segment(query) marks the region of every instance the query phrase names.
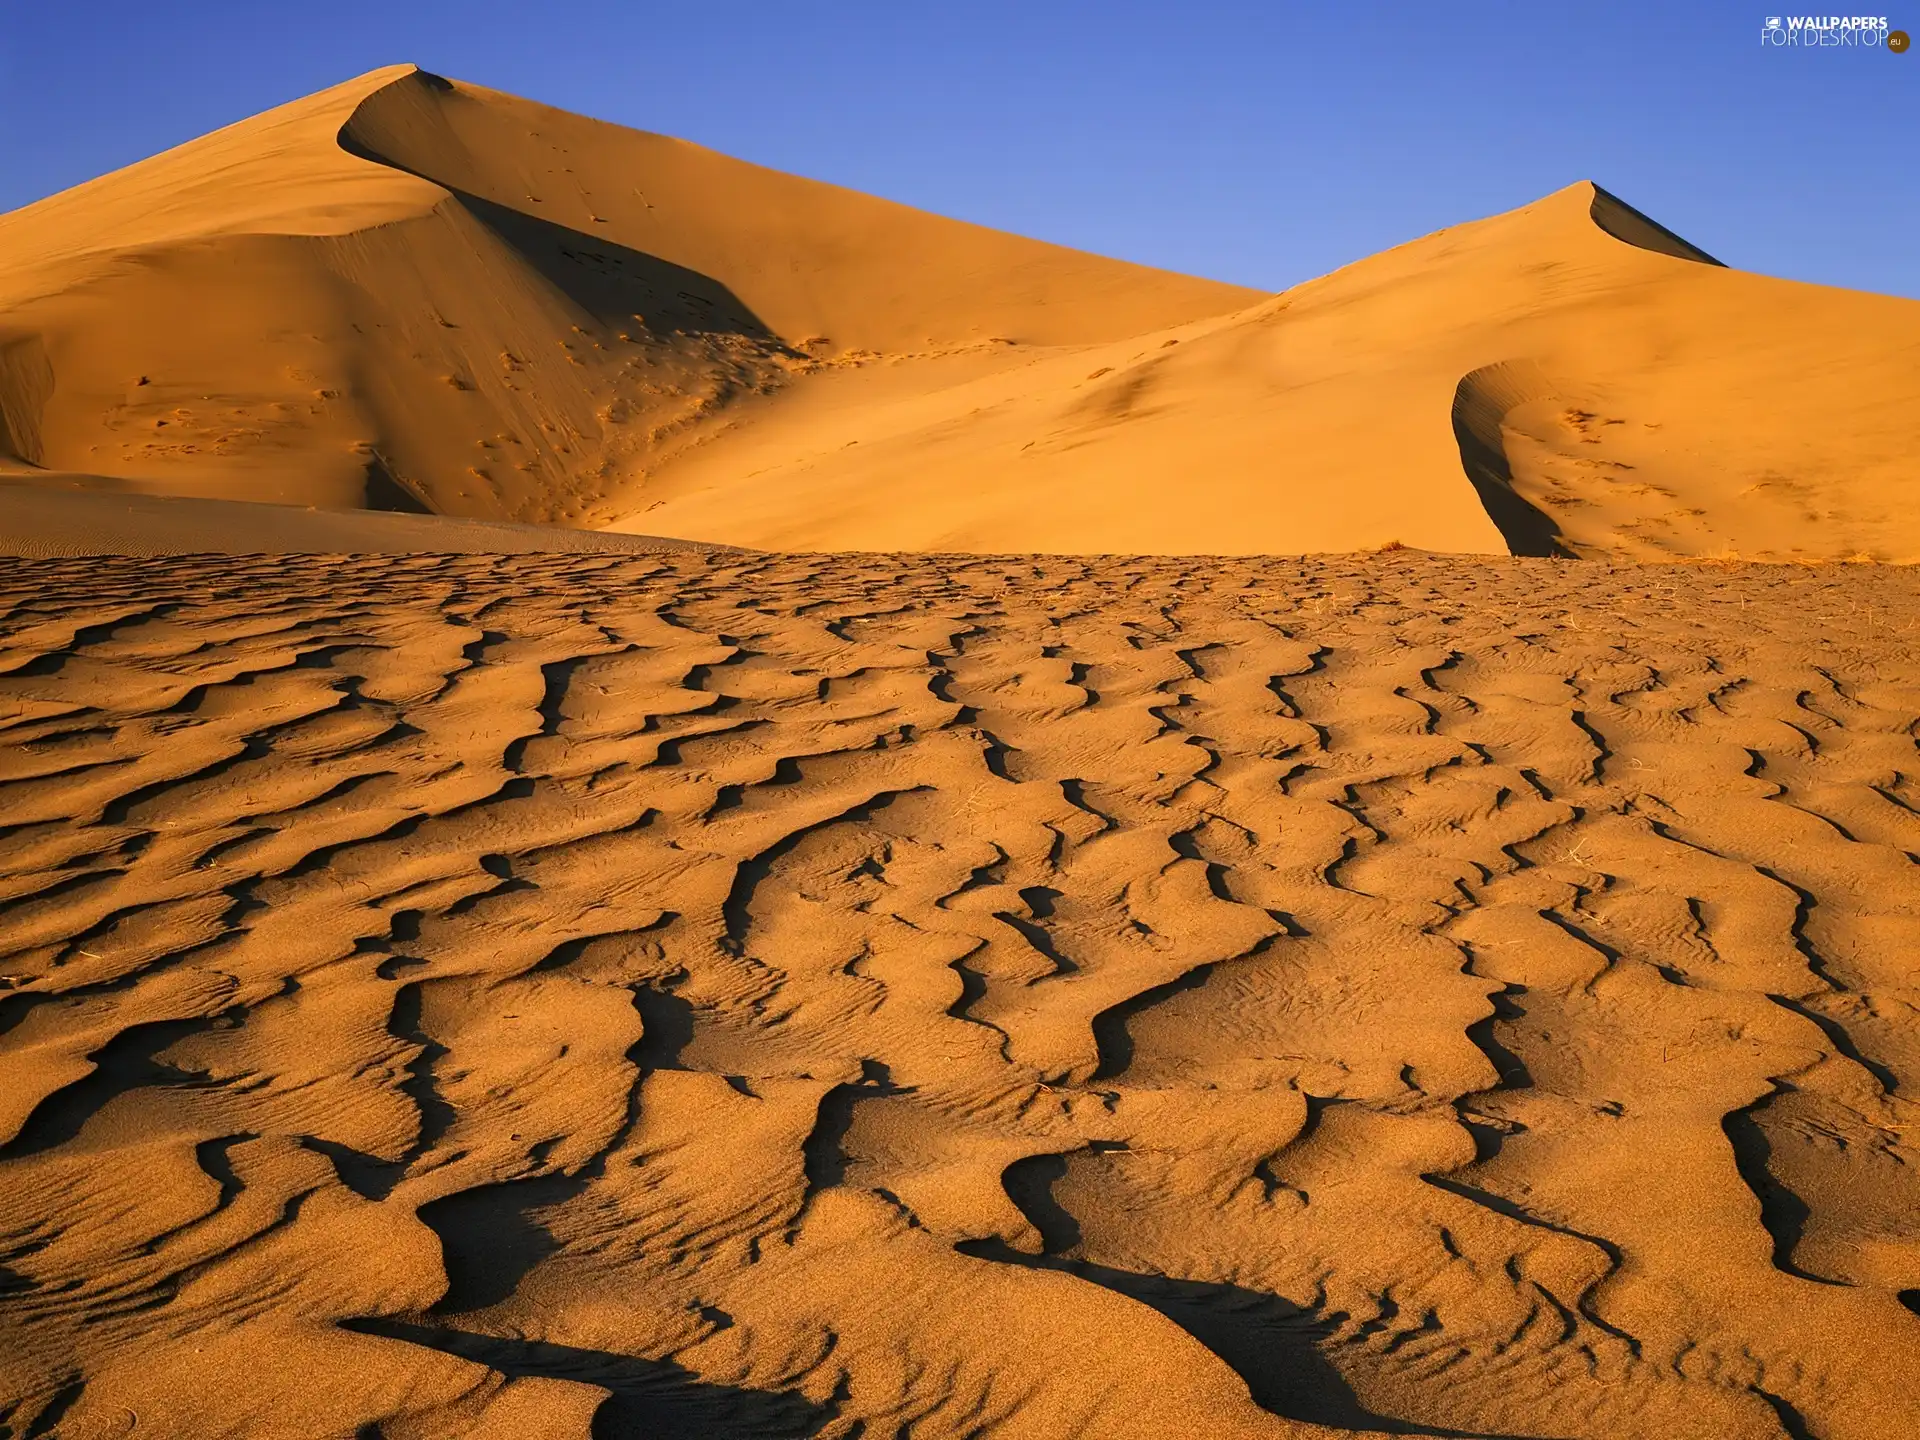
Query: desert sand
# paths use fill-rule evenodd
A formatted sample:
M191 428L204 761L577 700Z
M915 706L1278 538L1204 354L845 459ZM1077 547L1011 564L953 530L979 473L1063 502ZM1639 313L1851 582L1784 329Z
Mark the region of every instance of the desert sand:
M1588 182L1271 295L993 232L401 66L368 75L0 218L0 554L0 677L0 1440L645 1440L1428 1436L1470 1440L1906 1440L1920 1428L1920 573L1920 493L1912 446L1920 304L1741 273Z
M1412 555L1294 560L637 555L21 561L4 582L0 980L0 1421L16 1436L1066 1436L1899 1437L1920 1430L1920 1057L1917 583L1896 567L1647 566Z
M1355 551L1396 543L1443 552L1677 558L1920 560L1920 489L1909 456L1920 303L1775 279L1728 268L1597 186L1582 182L1511 213L1450 228L1276 295L1158 271L968 225L403 66L375 72L0 218L0 474L148 493L566 525L774 549L1184 554Z
M633 553L717 548L666 538L578 530L560 526L519 524L367 510L335 511L289 505L147 494L122 490L104 477L47 479L37 482L0 480L0 553L41 558L98 555L417 553Z

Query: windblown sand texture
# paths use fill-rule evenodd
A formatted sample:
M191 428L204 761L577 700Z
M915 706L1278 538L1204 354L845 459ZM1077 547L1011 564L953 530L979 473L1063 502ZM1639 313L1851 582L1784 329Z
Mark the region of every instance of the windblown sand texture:
M1507 559L1083 560L669 555L23 561L0 580L0 1074L0 1434L72 1437L1429 1436L1877 1440L1920 1433L1920 893L1919 596L1912 574L1878 567L1640 567Z
M1439 552L1920 561L1920 478L1912 459L1920 303L1740 273L1584 181L1517 211L1442 231L1276 295L1131 265L961 223L402 66L367 75L0 218L0 474L140 492L605 528L762 548L1246 554L1365 550L1394 541ZM74 548L40 529L27 551Z

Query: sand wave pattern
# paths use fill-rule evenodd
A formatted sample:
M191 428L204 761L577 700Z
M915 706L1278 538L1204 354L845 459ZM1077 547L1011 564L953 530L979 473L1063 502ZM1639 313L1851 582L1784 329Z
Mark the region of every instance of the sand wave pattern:
M1373 558L1209 561L693 555L24 561L0 586L0 1432L22 1436L1080 1436L1879 1437L1920 1433L1920 983L1919 594L1904 571Z

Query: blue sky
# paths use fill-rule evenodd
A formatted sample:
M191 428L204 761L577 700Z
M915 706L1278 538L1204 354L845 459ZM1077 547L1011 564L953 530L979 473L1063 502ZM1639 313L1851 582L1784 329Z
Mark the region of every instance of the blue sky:
M1591 177L1727 262L1774 275L1920 297L1920 51L1768 49L1759 42L1765 21L1794 0L1587 4L1330 0L1309 4L1042 0L966 3L721 0L377 0L175 0L171 3L0 1L0 209L11 208L363 70L398 60L959 217L1140 261L1276 290L1445 225L1510 208L1578 179ZM1873 0L1874 11L1920 36L1920 0Z

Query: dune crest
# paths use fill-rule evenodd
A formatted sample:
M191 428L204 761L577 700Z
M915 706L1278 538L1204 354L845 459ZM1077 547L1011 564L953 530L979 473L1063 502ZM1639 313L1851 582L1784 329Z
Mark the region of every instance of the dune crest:
M1602 230L1626 243L1677 258L1718 266L1724 264L1598 185L1592 185L1591 218Z

